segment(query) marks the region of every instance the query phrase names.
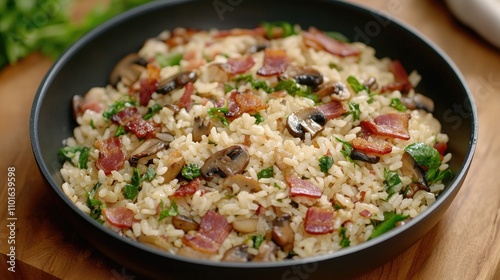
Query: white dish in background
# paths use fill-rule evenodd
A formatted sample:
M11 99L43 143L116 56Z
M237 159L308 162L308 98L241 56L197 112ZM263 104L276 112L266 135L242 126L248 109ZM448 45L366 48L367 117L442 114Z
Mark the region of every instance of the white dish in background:
M454 15L462 22L470 27L487 40L500 49L500 0L446 0L447 5Z

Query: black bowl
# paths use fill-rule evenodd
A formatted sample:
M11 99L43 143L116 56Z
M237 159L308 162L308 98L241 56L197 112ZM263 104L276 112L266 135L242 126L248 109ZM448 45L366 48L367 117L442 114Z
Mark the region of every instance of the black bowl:
M213 0L209 1L181 1L153 2L119 16L95 29L75 44L56 62L43 81L35 98L31 113L30 128L32 147L38 165L45 179L57 196L66 218L90 244L112 259L136 272L151 278L258 279L307 279L347 278L366 272L393 258L411 246L437 223L460 189L472 160L478 133L476 109L470 92L457 68L443 52L412 29L378 12L347 3L336 1L303 1L291 0L269 1L246 1ZM398 59L409 69L415 69L424 77L417 90L433 98L436 104L435 115L443 124L443 131L450 136L449 150L454 156L449 166L456 175L433 205L423 213L405 225L367 242L328 255L276 263L254 263L234 264L191 259L171 255L120 236L105 228L78 209L60 189L63 181L59 173L61 163L57 155L64 139L70 136L75 125L71 113L71 99L73 95L85 93L90 87L106 85L108 75L117 61L125 55L138 50L147 38L155 36L164 30L180 26L206 29L210 28L255 27L262 20L273 21L283 20L299 24L303 27L315 26L320 29L339 31L351 39L368 44L377 50L377 56Z

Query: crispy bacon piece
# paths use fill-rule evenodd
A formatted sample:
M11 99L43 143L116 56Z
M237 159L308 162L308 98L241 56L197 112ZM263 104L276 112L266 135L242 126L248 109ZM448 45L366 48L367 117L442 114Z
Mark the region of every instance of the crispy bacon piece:
M124 127L126 131L129 131L135 134L138 138L143 138L147 136L151 136L155 133L155 129L151 122L144 120L141 115L138 111L136 107L129 107L122 110L116 114L111 117L111 121L115 123Z
M187 196L192 195L197 191L201 183L201 179L199 177L194 179L188 183L180 186L174 193L173 196L176 197L183 197Z
M320 110L325 116L328 120L336 118L342 115L347 112L346 108L342 105L342 103L338 101L331 101L331 102L316 106L316 108Z
M351 143L354 149L362 151L369 153L379 154L382 155L390 153L392 151L392 147L389 143L383 142L385 143L378 143L372 142L362 138L354 138Z
M330 37L323 32L320 31L315 28L310 28L308 32L303 32L303 40L305 45L313 48L317 50L323 50L335 55L343 57L353 56L357 56L361 53L359 49L354 46L338 41Z
M94 145L99 151L99 156L95 163L96 167L100 170L104 171L106 175L110 174L112 170L119 170L123 165L126 159L126 155L122 148L122 144L120 138L116 137L112 137L105 139L96 141Z
M197 232L193 235L189 234L184 235L182 239L183 243L187 245L197 251L209 254L213 254L216 253L220 246L221 245L204 235Z
M198 251L206 253L216 253L220 246L224 241L233 228L226 220L223 216L219 214L210 209L202 219L200 224L199 231L193 235L186 234L182 239L185 244Z
M232 120L240 116L244 113L248 113L250 114L255 113L268 107L268 105L264 102L256 95L250 90L246 90L246 91L242 93L235 91L231 93L228 99L228 105L229 111L225 116Z
M288 59L285 51L281 49L271 48L266 48L264 56L264 65L257 72L258 75L264 76L268 76L277 75L283 73L288 65Z
M406 71L402 65L399 60L395 60L390 63L389 68L392 73L393 73L395 80L394 82L384 86L381 88L381 92L384 92L398 90L402 92L403 93L408 93L413 87L408 78L407 72Z
M109 208L107 207L102 209L102 212L104 217L107 222L116 227L121 228L131 228L134 222L136 222L133 211L123 206L119 206L121 207L117 207Z
M144 138L149 136L153 136L156 132L155 128L152 124L151 122L144 120L141 118L137 118L132 121L131 121L124 126L125 130L133 133L139 138Z
M160 76L160 68L157 67L151 64L147 64L147 77L143 79L140 80L139 97L139 101L141 106L147 106L150 99L152 95L157 89L158 84Z
M388 113L390 114L379 115L373 122L365 120L360 123L361 127L368 132L375 135L384 136L406 140L410 139L408 128L410 116L409 114L401 113Z
M313 198L320 198L322 194L322 191L317 187L315 185L308 181L292 175L291 176L287 176L285 179L286 183L290 186L290 195L293 196L301 196Z
M255 64L255 60L250 56L246 56L248 57L234 58L229 58L227 62L221 65L221 67L226 73L231 74L239 74L243 73L247 71Z
M120 111L111 117L110 120L114 123L124 126L129 122L136 118L137 118L138 113L140 115L136 107L128 107Z
M177 104L180 108L184 108L189 111L190 110L192 106L192 102L191 97L194 92L194 86L192 82L188 82L185 86L185 90L183 95L182 96L179 100Z
M333 215L333 211L330 209L323 209L316 207L310 207L307 212L304 224L304 228L307 233L312 234L323 234L332 233L334 230Z

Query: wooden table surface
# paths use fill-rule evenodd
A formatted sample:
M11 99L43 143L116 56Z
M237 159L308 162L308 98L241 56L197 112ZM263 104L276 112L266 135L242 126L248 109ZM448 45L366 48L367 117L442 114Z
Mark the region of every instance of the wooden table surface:
M448 12L443 1L427 0L378 0L365 3L411 25L433 41L453 59L464 75L475 98L478 108L480 132L476 154L468 176L456 198L439 223L418 242L393 260L367 274L360 276L361 279L500 279L500 181L496 177L500 160L500 134L499 123L500 91L500 52L455 20ZM131 271L113 262L86 243L65 221L60 219L49 193L49 187L43 181L32 154L28 131L29 117L32 101L39 84L51 65L51 60L38 54L33 54L15 65L4 68L0 73L0 156L0 208L0 279L141 279ZM7 271L10 251L7 208L8 204L7 181L9 167L14 167L16 189L15 194L15 242L16 273Z

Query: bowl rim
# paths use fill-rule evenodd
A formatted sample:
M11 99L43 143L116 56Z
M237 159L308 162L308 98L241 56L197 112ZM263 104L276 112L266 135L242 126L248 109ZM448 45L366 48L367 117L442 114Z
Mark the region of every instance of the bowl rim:
M101 231L113 238L128 245L160 257L198 265L231 268L269 268L286 267L330 260L361 251L391 239L405 231L410 230L424 219L437 208L450 196L455 196L464 180L473 159L478 138L478 121L477 108L472 94L463 75L450 57L439 47L424 35L411 26L383 11L372 8L362 4L343 1L323 0L321 1L344 6L365 13L375 14L405 30L426 45L440 56L455 74L464 90L471 105L471 133L467 152L458 172L442 194L425 211L406 223L404 227L398 227L374 239L366 241L360 244L330 253L293 260L288 260L280 262L261 262L236 263L204 260L175 255L152 247L119 235L110 229L106 228L79 209L63 192L61 186L56 183L43 158L41 151L38 120L45 96L52 82L56 78L62 67L68 60L97 36L105 32L109 29L123 22L127 21L129 17L134 17L158 8L168 8L169 6L180 5L191 2L198 2L194 0L173 0L171 1L154 1L129 10L103 23L85 35L68 48L53 64L40 84L35 96L31 110L29 128L32 150L37 164L45 180L62 200L68 206L96 230Z

